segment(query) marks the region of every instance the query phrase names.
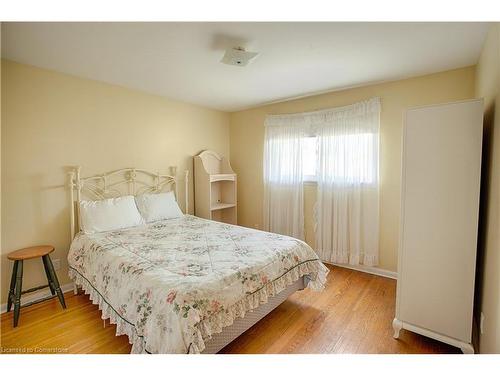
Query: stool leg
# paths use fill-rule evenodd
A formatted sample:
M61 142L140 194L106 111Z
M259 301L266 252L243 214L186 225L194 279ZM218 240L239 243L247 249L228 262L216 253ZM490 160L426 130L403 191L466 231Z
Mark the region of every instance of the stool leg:
M16 275L15 293L14 308L14 327L17 327L19 319L20 309L20 301L22 288L23 266L23 260L20 260L16 262L18 263Z
M48 266L47 261L45 257L42 257L43 264L47 279L50 290L52 295L55 295L55 289L53 281L52 283L52 278L51 278Z
M42 257L44 258L48 268L52 283L53 283L55 291L63 308L65 309L66 307L65 300L58 281L57 276L55 272L49 255L46 255Z
M10 312L12 306L12 302L14 298L15 287L17 270L18 268L18 262L17 259L14 263L11 277L11 281L8 295L7 308L7 312Z

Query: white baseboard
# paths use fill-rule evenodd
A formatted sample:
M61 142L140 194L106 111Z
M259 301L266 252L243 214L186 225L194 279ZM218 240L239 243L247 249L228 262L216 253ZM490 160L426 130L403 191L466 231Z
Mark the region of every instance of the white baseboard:
M32 293L27 294L21 297L21 305L23 304L32 302L39 299L47 297L51 295L49 288L47 288L42 290L36 291ZM66 284L60 286L63 293L73 290L73 282ZM0 313L5 313L7 309L7 303L5 303L0 306Z
M344 268L346 268L358 271L376 275L397 280L397 272L383 269L380 268L361 265L339 264L328 262L322 261L325 263Z

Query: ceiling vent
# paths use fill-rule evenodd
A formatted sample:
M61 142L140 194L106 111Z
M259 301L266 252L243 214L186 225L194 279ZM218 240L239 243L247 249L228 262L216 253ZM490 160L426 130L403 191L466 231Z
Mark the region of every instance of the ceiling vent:
M244 48L238 47L236 48L227 49L221 61L223 63L229 65L240 66L242 67L248 65L251 60L255 58L259 54L256 52L252 52L246 51Z

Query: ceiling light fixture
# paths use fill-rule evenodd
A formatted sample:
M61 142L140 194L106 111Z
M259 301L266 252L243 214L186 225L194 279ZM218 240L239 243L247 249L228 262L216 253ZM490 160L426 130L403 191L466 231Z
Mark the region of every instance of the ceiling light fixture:
M238 66L242 67L248 65L250 61L254 59L258 54L257 52L250 52L241 47L237 47L235 48L227 49L221 61L223 64Z

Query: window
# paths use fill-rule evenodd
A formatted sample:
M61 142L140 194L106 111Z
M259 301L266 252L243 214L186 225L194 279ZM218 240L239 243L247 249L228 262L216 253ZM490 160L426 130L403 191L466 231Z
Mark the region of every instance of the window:
M302 163L304 181L317 181L317 137L313 136L308 136L303 138L302 139L302 151L303 165Z
M377 139L375 134L371 133L364 133L360 134L346 134L334 136L328 143L332 148L328 160L324 160L325 165L329 167L331 173L329 175L334 181L348 183L353 182L367 184L371 184L375 183L377 179L378 169ZM315 135L302 138L303 166L302 164L304 181L309 182L317 181L318 175L318 139Z

